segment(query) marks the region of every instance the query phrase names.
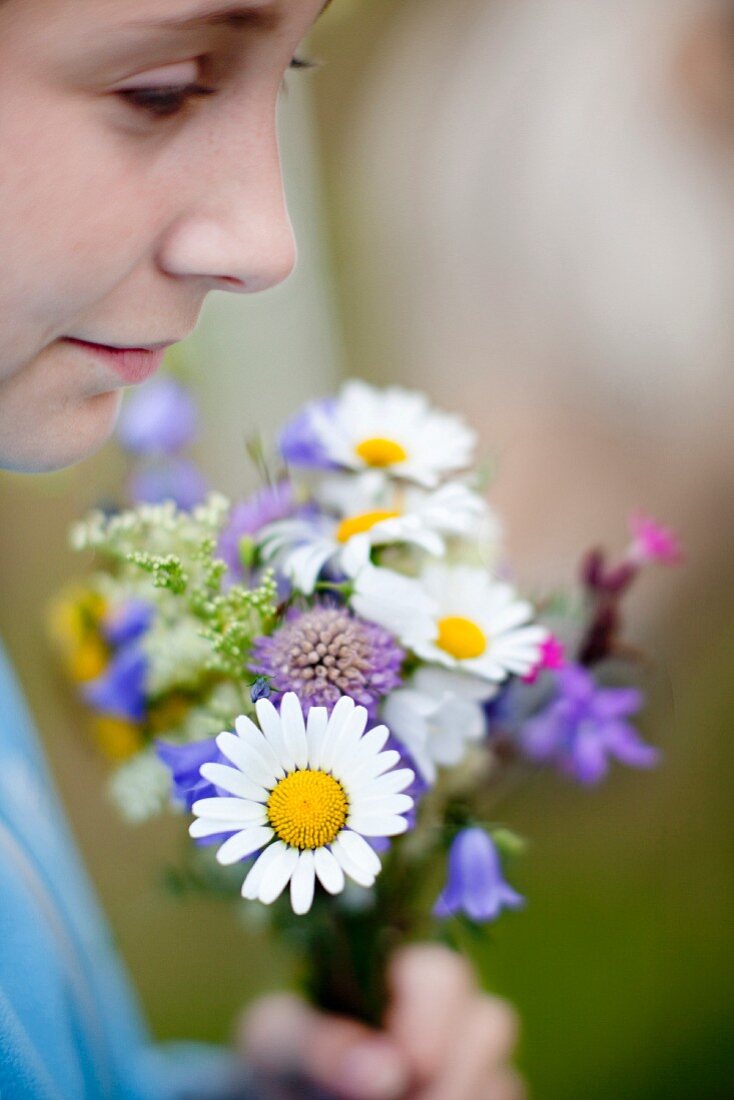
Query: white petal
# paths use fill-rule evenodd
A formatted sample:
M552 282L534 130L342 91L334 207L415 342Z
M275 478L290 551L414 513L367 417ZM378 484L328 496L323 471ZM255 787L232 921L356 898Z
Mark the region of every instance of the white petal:
M318 538L315 542L298 547L289 554L283 565L283 571L291 580L294 586L303 593L307 595L312 594L319 576L324 566L337 550L337 545L329 539Z
M377 875L381 869L381 863L379 857L372 847L359 835L346 829L338 835L341 845L355 863L362 867L368 874Z
M256 826L237 833L227 839L218 850L216 857L218 862L223 865L229 865L241 860L263 847L272 839L273 831L270 827Z
M369 714L364 706L355 706L352 712L347 718L342 727L337 738L329 743L327 751L322 757L322 767L337 775L342 761L346 762L353 758L355 751L366 726Z
M401 761L400 753L396 750L388 750L353 766L347 765L343 772L343 782L352 789L356 789L367 781L376 778L395 766Z
M273 788L282 773L280 767L277 772L267 766L263 758L253 751L250 745L236 735L226 732L218 735L216 740L218 746L224 755L233 763L250 779L259 786L269 790Z
M282 841L278 840L265 849L258 857L245 878L242 887L242 896L251 900L257 898L263 878L271 866L278 858L280 853L285 850L285 845Z
M360 792L351 802L351 811L352 815L395 814L403 814L413 809L414 801L411 796L403 794L395 794L387 796L381 795L366 796Z
M310 910L313 900L315 884L314 857L313 851L307 849L301 852L290 882L291 902L294 913L302 916Z
M340 834L331 845L331 850L344 872L351 878L360 885L367 887L372 886L375 879L375 875L369 872L359 863L354 860L341 842L342 833Z
M344 888L345 883L343 870L332 853L328 848L324 847L315 850L314 857L315 872L324 888L332 895L340 893Z
M220 821L242 820L246 821L255 820L263 815L263 804L244 799L232 797L212 797L196 800L192 806L192 812L198 816Z
M234 832L241 829L249 828L252 823L246 820L234 821L225 821L208 818L198 818L189 825L189 835L194 838L199 838Z
M294 767L283 734L281 720L276 708L269 700L264 698L257 701L255 705L258 721L263 734L275 753L282 767L287 771Z
M321 742L327 729L328 719L328 713L326 707L321 706L310 708L307 719L308 766L313 768L317 766L316 761L320 758Z
M280 777L285 774L285 770L281 765L278 755L266 736L257 726L244 716L240 716L235 723L238 735L246 746L254 752L264 763L267 768Z
M279 853L278 857L268 869L261 880L258 898L264 904L270 904L278 898L288 883L295 869L299 859L299 848L284 846L284 850Z
M262 731L254 724L250 718L244 715L240 715L235 720L235 729L238 736L247 741L249 737L253 737L257 738L262 736Z
M369 798L394 794L404 791L415 780L415 774L411 768L403 768L390 771L367 783L359 792L359 798Z
M408 823L404 817L385 813L373 813L365 812L350 813L347 819L347 827L365 836L384 837L399 835L407 831Z
M295 692L289 692L284 695L281 704L280 713L283 738L297 768L305 768L308 760L308 750L305 726L301 704Z
M371 729L362 737L355 755L355 762L369 756L374 756L382 750L390 735L390 731L386 725L382 724Z
M265 801L268 795L266 790L252 781L239 770L219 763L204 763L200 769L201 775L218 787L240 797L257 801Z
M313 767L320 768L324 766L323 761L331 755L333 745L337 743L343 727L345 723L354 710L355 703L349 696L342 696L337 702L329 717L327 727L322 737L316 759L313 763Z

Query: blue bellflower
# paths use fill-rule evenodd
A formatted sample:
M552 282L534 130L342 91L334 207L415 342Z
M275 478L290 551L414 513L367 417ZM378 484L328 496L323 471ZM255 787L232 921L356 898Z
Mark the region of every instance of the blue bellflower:
M524 905L524 899L504 880L500 858L495 845L488 833L482 828L474 826L461 830L453 841L449 855L448 881L433 910L434 915L440 918L447 918L461 912L477 922L486 922L496 919L503 908L518 909Z
M178 745L160 741L156 741L156 754L163 764L170 770L172 777L172 795L175 801L184 804L189 811L194 802L200 798L215 797L222 793L215 785L201 776L200 771L201 765L208 762L229 763L218 748L214 738Z
M148 631L155 613L153 606L144 600L136 599L131 599L113 609L104 617L103 630L106 639L111 646L116 647L122 646L137 639Z
M609 759L614 758L631 767L646 768L654 766L660 757L658 751L644 742L626 719L638 711L642 703L642 694L634 688L600 688L591 673L580 665L569 665L555 674L557 690L555 697L543 711L525 723L520 733L521 746L527 757L538 762L551 763L583 785L593 785L605 777L609 768Z
M148 667L147 657L137 643L129 643L119 649L102 675L83 686L83 697L96 710L109 715L136 723L144 719L146 711L146 697L145 692Z

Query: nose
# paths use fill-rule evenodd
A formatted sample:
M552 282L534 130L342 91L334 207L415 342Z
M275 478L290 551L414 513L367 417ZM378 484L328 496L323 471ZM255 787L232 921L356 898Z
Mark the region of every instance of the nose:
M159 244L157 263L169 275L208 282L208 289L219 289L243 293L254 293L277 285L291 274L297 259L296 243L285 200L277 140L274 131L269 140L262 138L246 150L235 139L226 150L210 150L207 171L193 175L197 182L195 195L184 197L181 210L169 225Z

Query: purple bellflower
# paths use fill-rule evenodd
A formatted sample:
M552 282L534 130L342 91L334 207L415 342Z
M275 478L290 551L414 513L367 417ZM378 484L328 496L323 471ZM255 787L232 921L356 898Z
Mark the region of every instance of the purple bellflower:
M555 674L557 689L556 695L541 713L527 721L520 732L520 740L523 751L527 757L538 762L551 763L581 784L592 785L604 779L609 767L609 758L614 758L631 767L646 768L654 766L660 757L658 751L644 742L626 719L639 710L642 704L642 694L634 688L600 688L591 673L580 666L569 664Z
M123 448L135 455L174 455L193 442L198 424L196 406L190 392L172 377L160 376L129 395L123 406L117 428L118 438Z
M119 649L102 675L83 686L83 697L97 711L136 723L144 719L146 712L146 699L145 692L148 664L146 656L137 644L129 643Z
M283 480L258 491L245 500L234 505L231 511L229 519L220 536L218 550L219 556L228 564L230 576L235 580L242 580L246 574L241 550L243 541L254 536L267 524L290 517L295 511L293 488L289 481Z
M461 830L453 841L449 855L448 881L433 910L434 915L440 918L447 918L461 912L477 922L486 922L496 919L503 908L518 909L524 905L524 899L504 879L499 855L493 840L483 828L475 826Z
M317 420L330 417L335 405L335 398L325 398L308 404L287 423L280 436L279 443L279 450L285 462L293 466L320 469L337 469L338 465L329 458L317 429Z

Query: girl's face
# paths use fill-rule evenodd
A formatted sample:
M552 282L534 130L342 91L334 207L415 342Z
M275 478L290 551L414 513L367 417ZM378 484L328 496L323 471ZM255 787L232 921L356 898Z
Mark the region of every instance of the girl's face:
M67 465L96 448L112 430L122 386L146 378L162 355L150 348L182 340L195 326L205 295L211 288L253 293L279 283L295 263L295 246L283 196L275 123L276 103L283 78L299 43L324 6L323 0L0 0L0 467L39 470ZM136 355L108 349L149 349Z

